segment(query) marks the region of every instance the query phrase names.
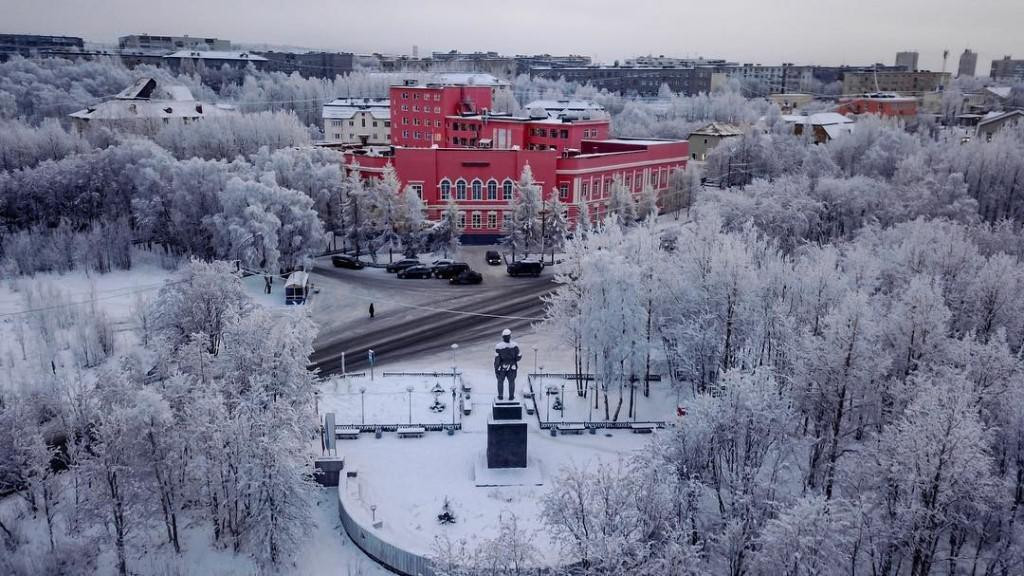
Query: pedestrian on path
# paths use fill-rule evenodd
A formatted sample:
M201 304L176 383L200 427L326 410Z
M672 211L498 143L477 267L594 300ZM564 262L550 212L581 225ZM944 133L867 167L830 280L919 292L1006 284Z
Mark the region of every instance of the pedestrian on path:
M369 315L371 319L375 317L374 316L375 312L373 303L371 302L369 306Z

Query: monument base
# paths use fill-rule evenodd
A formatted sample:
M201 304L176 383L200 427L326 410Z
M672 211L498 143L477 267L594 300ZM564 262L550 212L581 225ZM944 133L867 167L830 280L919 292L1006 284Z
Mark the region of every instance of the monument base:
M525 468L488 468L486 454L482 453L474 460L474 486L481 487L524 486L540 486L544 484L543 472L540 462L530 457Z

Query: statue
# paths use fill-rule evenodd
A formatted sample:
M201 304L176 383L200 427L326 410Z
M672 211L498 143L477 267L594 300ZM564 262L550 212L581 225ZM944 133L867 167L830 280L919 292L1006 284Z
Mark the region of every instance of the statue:
M502 332L502 341L496 345L496 354L494 360L494 369L497 380L498 400L504 400L504 383L507 378L509 388L509 400L515 400L515 382L518 366L518 361L522 358L518 345L511 338L511 332L508 328Z

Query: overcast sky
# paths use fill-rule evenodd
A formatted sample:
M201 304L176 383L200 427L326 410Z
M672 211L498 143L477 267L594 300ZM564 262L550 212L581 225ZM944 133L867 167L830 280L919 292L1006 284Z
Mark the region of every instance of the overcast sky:
M958 56L967 46L980 53L978 73L987 74L992 59L1009 53L1024 58L1024 0L474 0L185 0L163 1L127 0L0 0L0 32L76 35L95 42L114 42L117 36L132 33L221 37L246 44L255 42L361 52L411 53L414 44L423 56L433 50L494 51L506 53L582 53L607 62L643 54L718 57L742 62L848 64L892 63L897 50L920 50L922 68L941 69L943 48L951 50L950 69L955 71Z

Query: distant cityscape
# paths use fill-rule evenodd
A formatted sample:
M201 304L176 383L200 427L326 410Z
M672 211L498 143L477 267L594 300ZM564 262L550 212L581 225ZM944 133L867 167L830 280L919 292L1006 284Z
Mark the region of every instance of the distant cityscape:
M414 46L411 56L320 51L245 50L229 40L216 38L135 34L118 37L115 49L89 48L80 37L2 34L0 38L0 62L12 55L93 59L107 57L119 58L129 67L145 64L187 71L199 68L246 67L312 77L332 78L359 70L391 72L471 72L489 74L506 81L520 75L579 83L626 96L655 97L663 85L681 96L708 93L733 80L740 81L747 96L800 93L846 96L878 92L896 92L906 96L921 96L949 85L954 72L919 70L919 51L899 51L892 64L874 63L842 66L740 63L723 59L644 56L608 63L593 62L590 56L537 54L502 55L496 52L437 52L421 57ZM989 77L993 83L1024 83L1024 60L1008 56L991 62ZM977 76L978 54L967 48L961 55L955 74L958 78Z

